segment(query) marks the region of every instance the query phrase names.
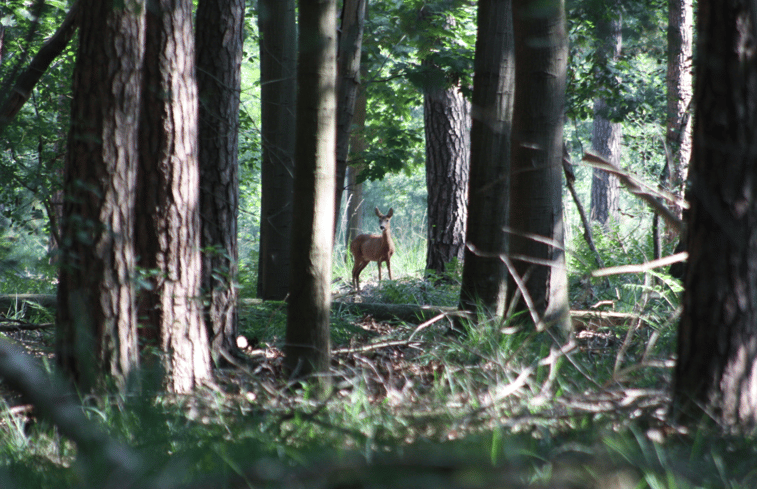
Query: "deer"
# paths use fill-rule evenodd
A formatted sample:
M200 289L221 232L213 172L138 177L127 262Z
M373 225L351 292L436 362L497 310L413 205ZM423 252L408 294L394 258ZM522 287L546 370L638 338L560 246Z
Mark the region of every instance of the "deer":
M361 271L372 261L376 261L378 266L379 280L379 284L381 281L381 263L386 262L390 281L392 278L391 266L390 261L395 249L391 234L390 221L393 214L393 208L391 208L386 215L382 214L376 206L375 212L379 220L379 227L382 231L381 235L363 234L356 236L350 244L350 250L354 258L354 264L352 272L353 285L358 293L360 291L359 278Z

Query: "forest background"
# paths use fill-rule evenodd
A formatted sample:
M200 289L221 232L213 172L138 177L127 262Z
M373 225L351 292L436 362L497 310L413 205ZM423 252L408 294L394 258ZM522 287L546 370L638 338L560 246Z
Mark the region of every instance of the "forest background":
M85 406L87 418L108 432L94 437L97 445L123 451L138 461L138 480L147 485L165 477L164 487L183 487L212 476L217 487L335 484L342 478L357 484L396 486L397 480L381 472L386 465L401 467L396 477L410 486L465 487L523 487L561 483L605 487L750 487L753 452L748 436L722 436L721 430L704 428L694 434L666 424L682 287L665 269L646 267L640 273L592 277L597 268L643 263L672 254L680 236L661 224L647 204L589 165L579 163L591 149L633 177L681 196L684 181L676 175L682 136L670 133L668 43L670 1L608 2L577 0L566 2L569 50L563 136L575 179L562 190L570 300L579 339L563 344L548 332L526 329L511 320L483 322L461 338L447 335L448 321L385 321L345 305L368 302L458 307L465 236L434 236L427 183L430 170L427 93L450 88L470 99L476 36L476 4L469 2L369 2L362 45L361 84L366 100L362 150L349 153L361 171L363 231L374 232L373 209L393 209L392 230L397 247L393 262L394 279L377 285L364 273L367 289L356 302L350 288L348 203L355 197L346 193L336 216L332 293L346 304L335 303L331 334L339 372L333 394L324 400L308 387L292 391L281 366L286 317L282 302L242 302L238 324L251 365L218 371L220 389L177 397L161 391L156 395L93 395ZM59 265L54 243L69 120L76 45L74 40L47 68L19 114L2 128L0 260L2 294L55 294ZM245 9L239 119L238 295L242 300L262 296L260 272L262 137L259 5L248 2ZM3 457L7 487L96 485L113 460L74 460L82 444L80 434L33 421L28 405L10 397L5 400ZM9 2L2 6L2 93L9 93L19 71L59 27L72 6L66 2ZM46 358L52 351L50 324L54 315L46 305L15 301L2 305L7 334ZM425 8L440 25L419 29ZM458 251L442 253L442 267L431 250L456 244ZM583 222L576 203L586 205L590 226ZM452 150L462 162L468 146ZM326 452L328 469L316 470ZM681 112L685 121L691 111L687 103Z

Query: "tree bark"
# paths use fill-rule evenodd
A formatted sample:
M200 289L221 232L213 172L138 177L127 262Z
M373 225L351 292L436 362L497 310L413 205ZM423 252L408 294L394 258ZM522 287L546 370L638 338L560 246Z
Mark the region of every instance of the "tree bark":
M611 221L616 223L619 217L620 193L620 185L617 177L595 167L592 173L592 181L590 198L590 218L606 229ZM607 12L600 12L596 27L596 34L599 45L597 49L597 62L599 69L609 71L611 65L620 58L622 43L622 18L620 11L619 0L614 0L606 5ZM594 118L592 132L592 146L595 152L609 161L616 167L620 167L622 133L622 124L609 121L609 107L602 95L594 100ZM598 85L600 93L613 89L614 82L608 79L611 75L603 74L601 77L598 73Z
M338 88L337 117L336 161L335 221L334 232L336 234L342 198L345 188L345 180L350 139L357 95L360 83L360 65L366 6L366 0L345 0L343 5L339 44L338 67L339 84Z
M692 122L690 114L693 91L693 74L692 70L693 50L694 13L693 0L669 0L668 27L667 35L668 45L667 78L667 119L666 142L670 157L670 188L676 196L682 197L687 175L692 148ZM677 207L676 212L680 219L682 216L682 209Z
M463 261L465 246L465 228L467 217L467 206L469 170L469 109L468 104L458 87L429 89L424 96L424 123L426 142L426 175L428 194L428 242L426 268L442 274L445 270L445 265L455 259Z
M261 67L261 118L262 134L261 193L261 218L258 281L258 297L268 300L283 300L289 292L290 262L290 248L294 169L295 121L295 107L297 95L296 76L296 43L295 0L261 0L258 5L258 20L261 37L260 47Z
M144 328L158 337L163 358L166 386L170 392L185 393L211 379L211 370L208 337L202 317L201 286L199 167L197 149L198 127L198 101L194 62L195 58L192 30L192 0L150 0L147 8L145 68L140 134L140 165L138 174L136 242L142 269L152 271L150 279L151 288L140 293L140 314L144 320Z
M238 267L237 227L239 182L238 177L238 150L239 108L241 85L241 68L245 2L241 0L199 0L196 17L203 20L196 25L197 67L197 79L200 104L199 134L200 193L202 268L202 293L207 303L205 307L205 323L210 338L211 354L216 364L222 356L221 351L235 351L238 326L236 279Z
M730 0L723 2L699 0L693 151L690 174L687 245L689 252L682 303L683 308L678 337L678 358L674 379L674 411L680 420L693 423L707 416L726 427L753 430L757 424L757 264L754 258L757 253L757 165L754 134L757 129L757 54L754 49L757 12L753 3L745 0Z
M144 37L144 5L137 2L127 2L124 8L114 8L111 2L88 0L81 3L79 44L73 82L72 121L65 164L64 199L61 252L63 256L58 285L56 351L58 362L73 378L83 393L105 385L109 375L118 387L125 388L127 377L138 365L135 301L133 283L135 269L134 226L135 185L138 162L138 129Z
M562 175L564 100L568 49L563 0L513 0L513 7L516 71L512 145L510 207L511 222L510 253L520 258L515 264L516 273L525 280L525 292L533 303L533 311L545 325L566 332L570 330L567 277L563 244L564 230L562 207ZM512 298L516 291L517 285L511 282L508 293ZM534 236L550 239L552 244L534 240Z
M493 316L502 317L505 311L508 272L500 256L508 251L508 238L505 232L509 211L508 197L510 178L510 143L515 73L511 0L484 0L479 3L477 17L478 30L474 66L474 83L471 115L472 119L470 159L469 197L466 241L485 253L488 257L466 248L460 299L460 309L474 310L479 303Z
M362 164L359 159L367 147L364 133L367 109L367 95L364 87L359 89L355 104L355 112L353 123L355 130L351 133L350 154L351 163L347 170L348 186L347 184L348 200L347 217L348 221L345 248L349 249L350 244L355 237L361 233L363 217L363 184L358 182L358 178ZM354 160L357 154L358 161Z
M590 219L605 228L612 222L617 222L619 217L620 197L620 184L617 177L595 167L592 172L592 178L590 200ZM594 151L605 158L616 166L620 167L622 128L621 123L613 123L606 118L607 105L603 99L597 98L594 104L594 118L592 132L592 146Z
M330 359L329 314L330 310L331 260L333 245L336 132L336 0L301 0L299 4L299 49L297 73L298 90L295 161L296 165L292 238L292 260L285 349L285 366L294 377L301 377L314 373L328 372Z

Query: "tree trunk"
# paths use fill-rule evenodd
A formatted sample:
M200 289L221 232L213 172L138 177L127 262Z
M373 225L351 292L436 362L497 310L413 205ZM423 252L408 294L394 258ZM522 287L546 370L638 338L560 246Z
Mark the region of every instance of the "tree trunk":
M426 142L426 174L428 194L428 241L426 269L441 273L445 271L445 265L455 259L463 261L465 246L465 228L467 217L467 199L469 171L469 110L468 103L457 86L449 88L431 88L424 94L424 122Z
M619 218L620 196L620 183L616 177L603 170L594 168L592 174L590 209L590 219L606 228L610 222L617 222ZM607 107L603 99L597 98L594 104L594 119L592 131L592 146L595 152L609 161L616 167L620 167L622 124L610 122L606 117Z
M258 20L261 37L260 46L261 68L261 130L262 150L261 177L261 214L258 283L258 297L267 300L284 300L289 292L291 231L294 169L295 121L295 105L297 96L296 75L296 43L295 0L261 0L258 5Z
M205 323L210 339L212 357L217 364L222 350L233 352L238 329L237 292L236 286L238 254L237 239L238 191L238 159L239 104L241 85L241 69L244 16L244 0L199 0L196 17L203 20L196 25L197 67L197 79L200 104L199 134L200 193L202 268L202 292L207 304L205 308Z
M366 0L345 0L343 6L339 45L338 70L339 81L337 106L336 173L335 208L334 230L336 234L342 197L345 187L345 180L349 150L350 136L355 111L356 98L360 83L360 67L362 43L366 6Z
M680 198L683 194L692 148L692 123L690 115L690 107L693 94L693 72L692 74L694 16L693 0L669 0L668 29L667 33L668 47L667 78L667 119L666 142L671 161L670 176L670 185L673 192ZM677 216L682 218L682 209L677 208Z
M119 388L124 388L128 376L138 365L137 337L133 282L135 267L133 236L136 173L138 164L138 118L144 37L144 9L131 3L128 8L115 8L108 2L89 0L81 3L80 32L73 86L72 120L65 166L62 253L58 290L56 353L58 362L74 379L82 393L105 385L108 374Z
M757 264L754 258L757 254L757 161L754 149L754 135L757 128L757 54L753 48L755 41L755 5L745 0L712 1L699 0L698 38L693 149L690 176L687 244L689 252L678 339L678 357L674 380L674 411L685 422L695 422L707 417L727 427L753 430L757 424Z
M154 0L147 3L145 72L140 133L140 165L138 174L136 243L142 269L151 271L151 288L140 293L140 313L144 320L144 327L158 336L168 390L185 394L211 378L211 370L208 337L202 318L200 287L201 279L198 140L198 103L194 61L194 40L192 34L192 0Z
M562 209L562 176L564 101L568 49L563 0L513 0L513 14L516 66L515 96L513 114L510 208L512 234L510 244L511 255L518 259L515 264L518 275L526 280L525 291L533 304L533 313L537 313L544 324L566 332L570 330L567 277L565 267L563 214ZM512 282L508 292L511 298L516 292L517 287ZM546 238L552 242L535 241L534 237Z
M505 311L508 272L500 256L508 251L508 238L505 232L509 210L508 197L510 178L510 142L515 70L511 0L484 0L479 3L477 17L478 30L474 66L474 85L473 89L469 195L466 241L478 251L466 249L460 303L461 309L474 310L479 302L490 314L501 317Z
M359 89L355 105L355 112L353 123L354 130L351 135L350 150L351 165L347 169L348 186L347 184L348 198L347 220L348 219L345 248L349 249L350 244L357 235L361 234L363 211L363 188L362 183L358 183L358 178L362 164L360 159L367 146L363 132L365 128L365 124L367 109L367 95L364 87ZM354 161L357 155L358 160Z
M600 91L613 90L615 82L611 73L612 66L620 57L622 45L622 18L619 0L614 0L606 5L607 11L601 11L596 25L597 49L597 60L600 70L606 70L598 77L597 84ZM590 208L590 218L606 229L611 221L617 222L619 216L620 184L617 177L595 167L592 177ZM620 168L622 132L622 124L609 121L610 108L602 97L597 97L594 103L594 119L592 133L592 146L595 152Z
M299 52L297 74L298 89L295 161L296 165L292 238L292 260L285 349L285 365L293 377L302 377L312 373L328 372L330 359L329 317L331 298L331 257L333 245L336 131L336 0L300 0L299 5Z

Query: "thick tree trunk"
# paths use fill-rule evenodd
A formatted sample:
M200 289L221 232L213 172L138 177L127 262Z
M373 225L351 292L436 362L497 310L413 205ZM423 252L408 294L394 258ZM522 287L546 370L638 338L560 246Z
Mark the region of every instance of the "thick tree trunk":
M467 199L469 171L469 105L462 93L457 87L429 89L424 96L424 122L426 141L426 174L428 194L428 241L426 269L441 273L445 271L445 265L455 259L463 261L465 246L465 228L467 217Z
M196 24L197 76L200 105L199 132L199 144L202 270L202 294L207 303L205 307L205 321L210 339L212 357L217 364L222 351L234 351L238 327L236 278L238 257L237 238L238 194L238 142L244 7L244 0L199 0L196 17L203 20Z
M567 276L565 267L564 230L562 207L562 176L564 101L568 49L563 0L513 0L513 13L516 65L516 83L513 116L510 210L512 232L510 246L510 255L518 259L515 263L518 275L525 280L525 292L533 303L533 312L538 314L544 325L564 331L570 331ZM512 282L508 292L511 297L518 289ZM552 242L536 241L534 237L546 238Z
M62 226L62 254L58 290L56 353L58 362L75 380L83 393L105 385L104 375L109 375L119 388L125 387L127 377L138 365L137 337L133 282L135 269L134 226L135 185L138 162L138 119L144 38L144 9L130 3L131 8L113 9L111 4L97 0L81 2L80 35L74 77L71 126L65 168L63 221Z
M367 0L345 0L343 5L339 44L338 72L339 80L337 108L336 173L335 208L335 234L339 216L342 198L345 188L345 180L350 139L357 95L360 83L360 67L362 43L366 6Z
M296 45L295 0L261 0L258 5L258 22L260 28L262 144L261 183L261 218L258 281L258 297L268 300L283 300L289 292L293 186L294 177L295 105L297 96L296 77Z
M477 18L478 29L474 67L475 71L473 88L469 196L466 241L477 250L466 249L460 303L461 309L474 310L479 303L493 315L501 317L505 311L508 272L500 256L508 251L508 237L505 232L509 210L508 196L510 179L510 142L515 73L511 0L485 0L479 2Z
M300 0L299 5L299 26L300 30L297 75L298 80L296 166L292 239L292 260L285 349L285 364L290 373L297 378L313 373L325 373L329 370L330 355L329 318L331 298L331 257L333 246L336 132L336 0Z
M667 80L667 119L666 142L671 157L670 184L672 191L680 198L683 194L692 148L692 121L690 116L691 102L693 94L693 73L692 69L693 49L694 14L693 0L669 0L668 29L667 33L668 45ZM677 208L677 216L682 218L682 209Z
M194 63L195 57L192 30L192 0L155 0L148 3L146 32L145 71L140 137L140 159L137 194L137 244L140 267L151 272L151 289L140 293L140 313L144 318L144 327L158 336L168 390L183 394L211 379L211 369L208 337L202 317L201 286L199 166L197 150L198 126L198 102Z
M754 258L757 254L757 166L754 135L757 128L757 54L753 48L755 41L755 4L745 0L714 1L700 0L698 18L698 62L695 94L694 139L690 176L688 223L688 259L678 339L678 357L674 381L674 408L680 419L692 423L709 416L724 426L753 430L757 423L757 262Z

